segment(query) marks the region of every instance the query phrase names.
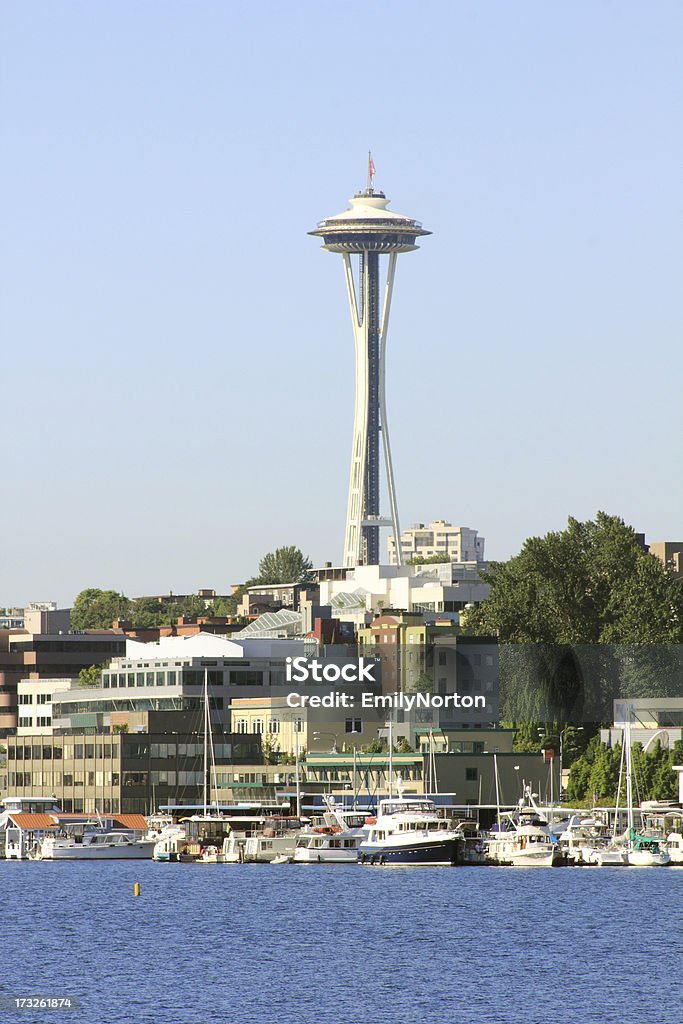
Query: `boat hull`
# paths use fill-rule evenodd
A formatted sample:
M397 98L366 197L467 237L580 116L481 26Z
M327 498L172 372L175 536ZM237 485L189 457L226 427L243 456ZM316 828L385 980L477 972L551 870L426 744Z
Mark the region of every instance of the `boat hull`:
M57 861L93 861L119 859L152 859L154 845L154 841L124 845L94 847L90 848L86 846L64 847L57 847L53 849L47 849L42 852L41 859Z
M293 859L297 863L355 863L358 858L358 851L354 849L327 850L323 848L319 849L314 849L296 848Z
M358 854L358 862L363 865L394 865L407 864L441 866L455 866L458 862L458 853L459 841L455 839L449 839L442 842L431 842L407 844L361 844Z
M667 866L670 861L669 855L663 852L656 852L645 850L630 850L627 857L627 862L629 866L638 867L660 867Z

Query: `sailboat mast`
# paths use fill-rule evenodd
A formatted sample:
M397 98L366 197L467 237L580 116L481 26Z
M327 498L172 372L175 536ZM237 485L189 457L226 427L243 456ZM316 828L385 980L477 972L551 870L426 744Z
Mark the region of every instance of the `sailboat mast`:
M634 826L632 781L632 762L631 739L631 705L628 706L624 735L626 772L626 791L627 813L629 836L629 846L631 843L632 831Z
M205 667L204 680L204 738L203 761L203 812L206 817L208 813L208 749L209 727L209 710L208 687L208 669Z
M388 795L390 799L393 797L393 718L390 714L389 721L389 783L388 787L389 791Z
M499 781L497 763L497 755L495 752L493 756L495 782L496 798L497 820L498 831L500 834L501 828L500 798L499 789Z

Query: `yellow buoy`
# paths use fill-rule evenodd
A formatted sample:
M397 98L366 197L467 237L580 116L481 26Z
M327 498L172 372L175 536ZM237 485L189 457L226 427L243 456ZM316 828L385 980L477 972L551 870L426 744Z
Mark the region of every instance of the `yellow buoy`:
M134 886L134 896L138 897L140 894L140 883L135 881Z

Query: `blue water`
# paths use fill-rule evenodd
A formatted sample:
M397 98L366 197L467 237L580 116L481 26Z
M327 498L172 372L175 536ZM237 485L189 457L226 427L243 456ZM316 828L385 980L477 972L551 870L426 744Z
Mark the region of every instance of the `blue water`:
M190 865L153 863L67 864L0 862L3 903L1 994L78 996L81 1010L25 1012L1 1015L28 1024L50 1020L131 1024L195 1024L214 1020L238 1024L501 1024L624 1024L683 1020L680 974L683 961L683 869L362 868L357 866ZM132 896L135 880L141 883L141 896Z

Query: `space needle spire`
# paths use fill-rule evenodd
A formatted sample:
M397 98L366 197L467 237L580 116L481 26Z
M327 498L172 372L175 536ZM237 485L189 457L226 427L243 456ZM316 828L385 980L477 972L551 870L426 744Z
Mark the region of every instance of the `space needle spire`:
M351 567L361 564L380 564L379 529L384 526L392 527L398 564L402 564L398 511L386 411L385 372L386 341L397 254L417 250L416 238L430 234L418 221L390 210L384 193L374 189L375 165L369 151L367 187L354 195L350 202L350 209L321 221L311 235L322 237L324 250L342 254L355 343L356 359L355 409L344 548L344 566ZM381 451L384 458L389 504L389 516L380 516L380 467ZM382 300L380 296L380 255L388 255ZM356 273L351 257L358 256Z

